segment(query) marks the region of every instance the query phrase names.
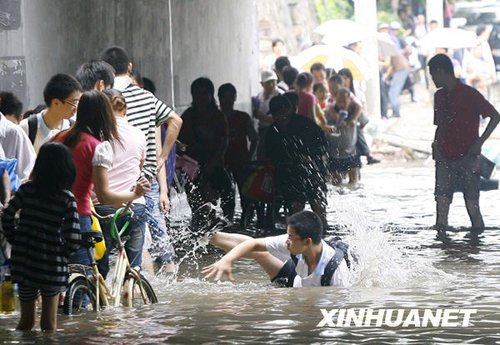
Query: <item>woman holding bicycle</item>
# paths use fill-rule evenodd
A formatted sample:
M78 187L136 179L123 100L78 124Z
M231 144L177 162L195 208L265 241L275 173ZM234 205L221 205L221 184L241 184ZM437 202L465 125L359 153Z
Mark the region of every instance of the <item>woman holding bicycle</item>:
M60 293L65 291L68 280L68 261L70 254L80 247L81 241L75 198L69 190L75 179L75 166L70 152L64 145L48 142L41 147L31 175L31 180L23 184L10 201L2 216L3 231L7 239L12 245L11 267L12 281L19 284L19 298L21 302L21 318L16 329L26 331L34 328L37 297L42 294L42 310L40 324L42 331L55 331L57 323L57 310ZM21 209L19 224L15 223L15 213Z
M83 93L78 104L76 122L69 130L59 133L53 140L63 143L70 148L76 167L76 179L71 189L76 198L78 213L80 217L80 227L82 232L91 231L91 207L90 200L93 189L100 203L119 207L123 204L143 196L151 188L149 183L145 177L139 178L131 191L121 192L114 192L109 188L108 171L112 165L113 150L111 144L122 145L118 132L117 127L110 100L101 92L93 90ZM71 259L72 263L91 264L86 251L83 247Z

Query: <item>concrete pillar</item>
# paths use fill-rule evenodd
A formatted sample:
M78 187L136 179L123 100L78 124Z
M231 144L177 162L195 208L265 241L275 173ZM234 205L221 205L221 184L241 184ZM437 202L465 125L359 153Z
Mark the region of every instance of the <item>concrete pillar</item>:
M97 57L102 49L112 45L124 46L131 54L135 65L142 75L155 81L159 98L171 103L175 94L175 105L186 106L190 103L189 86L193 79L200 76L209 76L217 87L224 82L232 82L240 92L238 98L249 108L250 97L258 88L258 44L255 0L220 0L216 1L194 0L125 0L38 0L34 1L6 0L0 2L3 7L8 5L11 12L19 11L8 28L0 21L0 58L0 72L7 69L8 77L0 76L0 90L10 85L15 93L20 95L27 109L43 102L42 94L44 85L53 74L60 73L74 74L81 63ZM171 51L169 37L172 32L173 43L173 75L170 67ZM169 17L169 4L173 12ZM170 89L174 79L174 92Z
M369 63L371 67L371 78L367 81L366 100L366 111L369 116L379 118L381 114L380 107L380 91L379 76L378 53L378 49L376 37L377 27L377 7L376 0L357 0L354 2L355 6L355 21L365 27L373 33L373 35L362 41L363 49L362 54Z
M426 0L426 16L427 24L432 20L436 20L439 24L440 27L443 27L444 17L444 12L443 8L444 2L443 0Z

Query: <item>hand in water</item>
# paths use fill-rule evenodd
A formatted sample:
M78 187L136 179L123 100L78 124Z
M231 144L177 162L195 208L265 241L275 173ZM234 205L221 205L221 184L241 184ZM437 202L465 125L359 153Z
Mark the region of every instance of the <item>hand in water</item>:
M207 275L203 278L208 279L214 276L214 280L219 281L224 275L228 275L229 280L233 281L234 279L232 275L232 267L230 263L227 263L223 260L219 260L213 264L205 267L202 269L202 273Z

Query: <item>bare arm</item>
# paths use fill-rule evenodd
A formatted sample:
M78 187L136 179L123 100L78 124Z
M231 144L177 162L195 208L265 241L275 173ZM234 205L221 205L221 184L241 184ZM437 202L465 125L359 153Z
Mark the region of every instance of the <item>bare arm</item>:
M172 149L175 142L179 134L183 121L179 115L174 112L168 117L166 121L167 125L165 136L165 140L161 148L161 152L157 159L157 169L158 171L162 170L164 164L167 159L169 154ZM160 137L160 144L161 142L161 135Z
M166 169L161 169L165 165L165 161L160 158L158 160L158 166L156 178L158 182L160 190L160 194L159 205L162 212L168 212L170 208L170 205L168 191L167 178ZM156 130L156 142L157 152L160 152L161 146L161 128L158 127Z
M495 113L491 115L489 122L486 128L482 134L477 141L473 144L469 150L469 153L474 154L478 154L478 156L481 152L481 148L484 143L490 136L500 121L500 115L496 110Z
M227 275L230 280L233 280L232 271L232 263L237 260L241 258L246 256L252 252L259 251L267 251L266 245L265 238L260 238L256 239L252 239L242 242L232 249L219 260L213 264L203 268L202 273L206 274L205 278L209 278L214 277L215 280L220 280L223 275Z

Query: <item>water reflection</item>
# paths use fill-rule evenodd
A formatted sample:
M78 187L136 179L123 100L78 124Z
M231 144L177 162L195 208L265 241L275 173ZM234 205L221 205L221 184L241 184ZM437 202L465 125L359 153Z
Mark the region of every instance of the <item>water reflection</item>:
M431 227L434 222L433 169L429 167L407 169L383 167L368 167L363 175L363 188L355 190L330 190L328 216L332 232L341 235L350 245L355 255L352 287L347 289L331 288L277 289L270 286L264 272L249 260L238 261L234 268L236 282L209 283L200 279L199 267L216 260L220 253L210 249L207 254L198 254L196 258L186 258L181 267L178 281L173 282L161 277L152 277L151 281L158 294L160 304L136 309L117 308L78 317L59 316L60 333L49 337L36 332L23 335L14 331L16 316L0 317L0 343L13 343L110 344L205 343L209 344L238 343L256 344L269 343L303 344L308 343L479 343L486 344L499 341L500 315L498 309L500 273L500 216L496 208L499 192L493 191L481 194L481 207L488 227L484 232L475 234L461 227L469 223L461 197L457 196L450 213L450 221L455 227L440 237ZM479 310L471 319L472 326L467 328L335 327L316 327L322 318L321 308L373 308L377 309L472 308ZM173 222L181 223L187 212L180 199L174 202Z

